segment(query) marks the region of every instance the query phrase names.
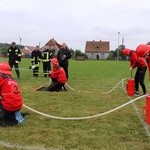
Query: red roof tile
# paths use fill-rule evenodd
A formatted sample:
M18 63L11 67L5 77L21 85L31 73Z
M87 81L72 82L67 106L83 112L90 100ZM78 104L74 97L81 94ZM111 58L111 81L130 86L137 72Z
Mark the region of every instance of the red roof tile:
M86 43L85 52L101 52L108 53L110 48L109 43L109 41L87 41Z
M54 38L50 39L45 45L45 46L49 46L50 48L54 47L52 48L59 50L61 47L61 43L60 45L57 41L56 43L56 39L55 41Z

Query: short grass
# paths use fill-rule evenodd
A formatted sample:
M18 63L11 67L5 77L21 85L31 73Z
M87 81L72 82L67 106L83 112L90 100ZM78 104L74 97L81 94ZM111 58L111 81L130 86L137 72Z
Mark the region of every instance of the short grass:
M105 116L87 120L78 120L73 121L57 120L48 118L34 113L25 108L21 109L23 113L27 113L24 124L20 126L8 127L1 127L0 130L1 134L0 141L18 146L18 148L11 148L14 149L19 149L19 145L25 148L34 147L39 147L39 149L45 148L49 149L80 150L146 150L150 149L150 138L146 135L145 130L132 105L129 105L121 109ZM41 85L48 86L50 78L44 78L42 72L42 63L40 69L40 78L32 78L32 71L27 68L30 66L30 59L23 59L20 65L21 79L17 80L16 75L13 70L13 76L18 82L20 85L24 102L28 106L44 113L55 116L68 117L80 117L98 114L109 110L129 101L120 84L113 92L104 95L103 92L111 90L116 84L124 78L130 77L129 62L118 61L75 61L71 60L69 66L69 78L68 85L79 91L74 91L70 89L66 92L36 92L35 89ZM145 104L145 98L134 103L141 109ZM148 75L146 75L146 84L148 90L149 88ZM1 149L8 149L8 148L1 146ZM144 115L141 110L141 115L144 119Z

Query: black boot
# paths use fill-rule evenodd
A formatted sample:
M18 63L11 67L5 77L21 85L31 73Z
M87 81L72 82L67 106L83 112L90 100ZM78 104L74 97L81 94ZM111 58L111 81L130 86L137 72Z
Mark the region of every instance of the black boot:
M20 74L17 74L17 78L20 79Z
M47 77L47 74L44 74L44 77Z

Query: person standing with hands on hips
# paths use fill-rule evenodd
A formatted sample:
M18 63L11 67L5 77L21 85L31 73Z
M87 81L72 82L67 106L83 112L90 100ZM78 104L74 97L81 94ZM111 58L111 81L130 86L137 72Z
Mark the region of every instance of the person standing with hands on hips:
M145 95L147 91L146 92L146 87L144 81L147 68L147 64L145 59L141 57L138 56L136 52L136 51L125 48L124 48L122 52L124 56L129 56L130 62L130 71L133 72L131 71L135 68L137 68L134 79L135 81L135 96L139 96L139 84L140 84L143 91L143 95Z
M70 51L66 44L67 43L62 43L61 47L58 52L57 55L57 57L59 64L65 71L67 79L68 79L69 75L68 74L68 67L69 63L68 58L69 60L72 56ZM58 44L56 41L56 46Z
M12 42L11 46L9 47L7 51L7 55L9 59L9 64L12 69L14 65L15 69L15 71L17 75L18 78L20 78L19 65L18 65L20 61L21 63L21 52L19 48L17 47L15 42Z

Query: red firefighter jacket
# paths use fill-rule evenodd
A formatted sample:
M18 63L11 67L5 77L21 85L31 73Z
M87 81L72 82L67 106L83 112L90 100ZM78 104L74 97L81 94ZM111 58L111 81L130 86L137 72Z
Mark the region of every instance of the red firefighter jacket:
M14 79L13 79L9 76L4 74L0 74L0 89L1 103L5 110L9 111L13 111L20 110L22 107L22 98L20 93L20 89L18 85Z
M132 67L132 69L136 68L137 67L142 68L147 66L146 60L145 59L138 56L135 51L132 50L130 53L130 67Z
M57 80L57 81L61 83L65 83L67 80L65 72L63 68L61 67L57 67L59 68L53 68L52 73L51 71L50 77Z
M147 59L146 57L146 61L148 66L148 70L150 71L150 55Z
M150 56L147 56L146 59L147 64L149 73L149 82L150 80Z

